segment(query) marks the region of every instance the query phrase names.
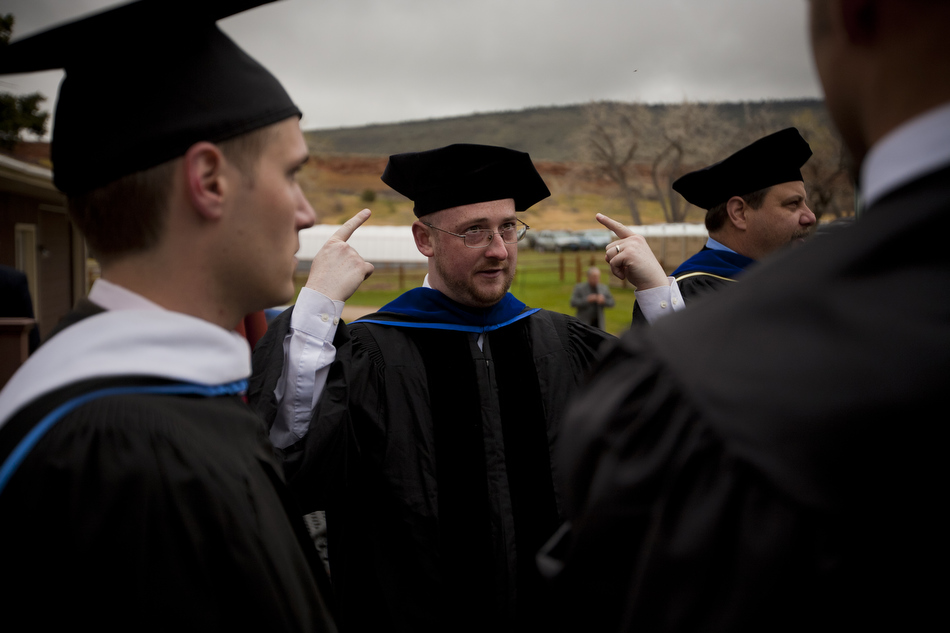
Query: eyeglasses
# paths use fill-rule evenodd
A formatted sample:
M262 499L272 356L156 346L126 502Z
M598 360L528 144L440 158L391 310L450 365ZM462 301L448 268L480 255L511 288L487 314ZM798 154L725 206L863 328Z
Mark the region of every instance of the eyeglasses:
M516 218L515 222L511 222L502 226L500 231L494 231L490 229L471 229L462 234L454 233L440 228L423 221L422 223L430 228L458 237L462 238L466 247L473 248L487 248L490 244L495 234L499 234L504 242L508 244L513 244L522 240L530 227Z

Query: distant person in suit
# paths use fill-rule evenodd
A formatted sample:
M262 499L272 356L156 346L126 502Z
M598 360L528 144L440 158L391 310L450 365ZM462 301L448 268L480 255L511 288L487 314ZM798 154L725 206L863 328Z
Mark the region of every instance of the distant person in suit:
M571 306L576 308L576 317L582 322L605 330L604 309L615 306L615 301L607 285L600 282L601 274L599 269L595 267L590 267L587 274L587 281L576 284L571 299Z
M568 612L560 619L568 630L632 631L923 630L946 626L942 573L948 568L946 494L950 471L945 440L946 385L950 370L950 160L950 2L933 0L810 0L811 44L829 112L852 154L865 207L853 224L761 262L713 301L702 301L647 328L633 328L605 359L585 394L573 404L560 436L558 471L567 487L565 503L570 523L544 563Z
M29 289L28 279L23 272L8 266L0 265L0 318L26 318L35 319L32 300ZM36 350L40 343L38 324L34 324L29 334L29 350L31 354Z
M759 139L719 162L680 177L672 185L689 203L706 210L705 223L709 237L703 248L685 261L668 278L641 236L606 216L598 216L598 220L621 238L607 246L606 258L614 275L626 279L637 288L633 322L653 321L661 316L685 308L685 303L734 283L750 265L792 243L800 243L815 230L817 219L808 206L801 168L813 153L796 128L788 128Z

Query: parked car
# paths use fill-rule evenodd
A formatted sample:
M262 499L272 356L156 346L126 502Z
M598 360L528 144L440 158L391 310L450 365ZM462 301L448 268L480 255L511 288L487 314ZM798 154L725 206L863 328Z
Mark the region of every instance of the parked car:
M593 245L590 239L589 240L584 231L573 231L573 238L577 245L577 250L593 250Z
M533 244L534 248L539 252L554 251L556 247L554 231L546 230L541 230L535 234Z
M581 236L586 248L590 250L603 250L611 242L617 239L615 235L610 231L606 229L587 229L579 232Z
M569 231L557 231L545 230L538 232L535 238L534 245L535 249L540 252L548 252L546 251L558 252L566 250L578 250L580 246L579 242L575 235Z

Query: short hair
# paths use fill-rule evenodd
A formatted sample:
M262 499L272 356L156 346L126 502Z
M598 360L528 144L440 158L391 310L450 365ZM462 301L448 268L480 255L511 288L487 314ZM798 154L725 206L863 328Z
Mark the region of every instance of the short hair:
M156 166L124 176L106 185L85 193L68 196L68 208L70 217L87 240L91 254L105 265L123 256L145 251L155 246L161 237L165 226L170 191L178 159L176 158ZM236 166L248 187L254 186L254 168L273 134L273 126L267 126L216 144L227 160Z
M727 201L714 206L707 211L705 218L705 225L708 232L716 231L723 227L728 217L727 207L728 201ZM739 196L753 209L760 209L771 187L767 187L750 193Z

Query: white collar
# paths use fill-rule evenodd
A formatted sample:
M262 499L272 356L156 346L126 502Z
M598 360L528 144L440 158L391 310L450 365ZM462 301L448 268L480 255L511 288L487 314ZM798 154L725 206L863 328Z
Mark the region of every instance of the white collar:
M164 310L163 307L128 289L100 277L93 284L88 295L89 300L107 310L125 310L129 309L148 310Z
M861 195L865 205L869 206L891 191L950 163L950 102L911 119L889 133L871 148L862 166L861 173Z
M41 346L15 374L0 393L0 427L15 412L44 393L88 378L128 375L150 376L206 385L226 384L247 378L251 371L250 345L241 335L195 317L167 310L144 309L107 311L84 319L68 327Z
M730 252L738 255L734 250L726 246L720 242L711 237L707 237L706 247L712 250L716 250Z

